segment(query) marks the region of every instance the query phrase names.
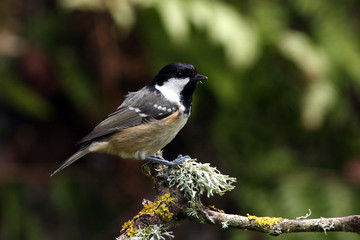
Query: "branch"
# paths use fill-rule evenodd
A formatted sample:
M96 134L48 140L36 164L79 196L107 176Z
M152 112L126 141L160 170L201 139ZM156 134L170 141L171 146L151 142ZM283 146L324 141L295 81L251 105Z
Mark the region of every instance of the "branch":
M150 239L165 239L174 237L169 229L179 224L182 220L186 219L205 224L211 224L218 225L225 229L229 227L266 233L275 236L286 233L303 232L331 232L335 231L354 232L360 233L360 215L332 218L305 219L307 216L292 220L283 218L267 217L258 217L250 215L244 216L224 213L224 212L213 207L205 207L201 202L201 195L206 194L208 198L216 194L223 195L226 191L230 191L235 187L231 184L236 183L236 179L220 173L217 169L212 167L208 164L203 164L199 163L194 160L189 160L171 169L170 170L168 179L164 177L168 167L158 164L145 167L146 173L153 181L157 196L153 202L148 200L143 200L143 208L135 217L124 224L121 231L123 233L116 239L121 240L129 239L133 240Z
M269 217L258 217L249 215L243 216L223 213L211 210L206 210L206 212L212 219L212 221L208 221L207 223L223 226L223 228L231 227L241 229L266 233L276 236L284 233L307 232L337 232L341 231L348 232L355 232L360 233L360 215L355 215L343 217L307 219L288 219Z

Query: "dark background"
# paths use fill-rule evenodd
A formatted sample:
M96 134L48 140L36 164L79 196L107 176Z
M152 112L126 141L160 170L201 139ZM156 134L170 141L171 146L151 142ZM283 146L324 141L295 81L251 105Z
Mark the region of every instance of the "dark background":
M133 217L140 209L143 198L152 199L154 195L150 180L143 175L140 169L143 162L123 159L102 154L90 154L50 179L49 173L77 149L76 143L100 121L117 107L129 91L135 91L147 84L162 67L171 62L181 61L193 64L199 72L210 77L196 90L192 116L186 126L174 141L164 149L165 158L174 158L179 154L188 154L202 162L209 162L223 173L238 178L236 189L224 196L203 201L231 213L293 218L305 215L311 208L313 217L330 217L360 214L360 3L355 0L316 1L304 0L280 1L257 0L247 1L194 0L152 1L88 0L0 0L0 239L113 239L118 236L122 224ZM274 238L262 234L185 222L173 231L177 239L203 239L258 240ZM280 236L281 239L359 239L359 235L344 233L305 233Z

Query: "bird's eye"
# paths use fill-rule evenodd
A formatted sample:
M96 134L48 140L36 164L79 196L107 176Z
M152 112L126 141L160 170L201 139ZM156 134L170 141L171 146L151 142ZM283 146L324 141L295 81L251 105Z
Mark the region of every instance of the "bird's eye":
M176 77L181 78L183 75L183 73L181 72L177 72L176 75Z

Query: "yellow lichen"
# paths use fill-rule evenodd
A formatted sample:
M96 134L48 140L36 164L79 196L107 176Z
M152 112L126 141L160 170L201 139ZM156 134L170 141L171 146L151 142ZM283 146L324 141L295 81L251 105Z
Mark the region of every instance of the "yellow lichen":
M173 215L168 208L166 204L167 203L172 203L174 202L174 198L168 193L166 193L158 198L155 202L148 201L145 205L144 203L144 208L131 220L123 224L121 231L122 232L126 231L126 232L129 237L133 237L136 233L138 229L134 228L134 223L137 218L144 214L146 214L150 216L158 215L162 220L167 221L172 220L170 219L174 216Z
M150 166L146 165L141 169L143 170L144 174L149 175L151 174L151 170Z
M213 205L206 207L211 210L218 211L216 212L224 213L224 210L219 209L214 206L216 205Z
M126 232L129 237L133 237L136 234L137 230L137 229L133 227L135 218L132 218L134 219L128 221L123 224L121 231L122 232L126 231Z
M259 224L261 226L269 226L270 229L272 229L274 224L275 224L279 223L282 219L283 218L269 217L259 217L252 215L247 214L248 219L251 220L255 220L255 223Z

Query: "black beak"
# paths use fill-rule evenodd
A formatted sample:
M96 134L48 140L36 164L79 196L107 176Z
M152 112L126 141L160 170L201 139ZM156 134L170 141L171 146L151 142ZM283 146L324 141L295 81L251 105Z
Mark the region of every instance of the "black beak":
M209 79L207 78L209 77L199 74L197 74L191 79L197 82L201 82L203 80Z

